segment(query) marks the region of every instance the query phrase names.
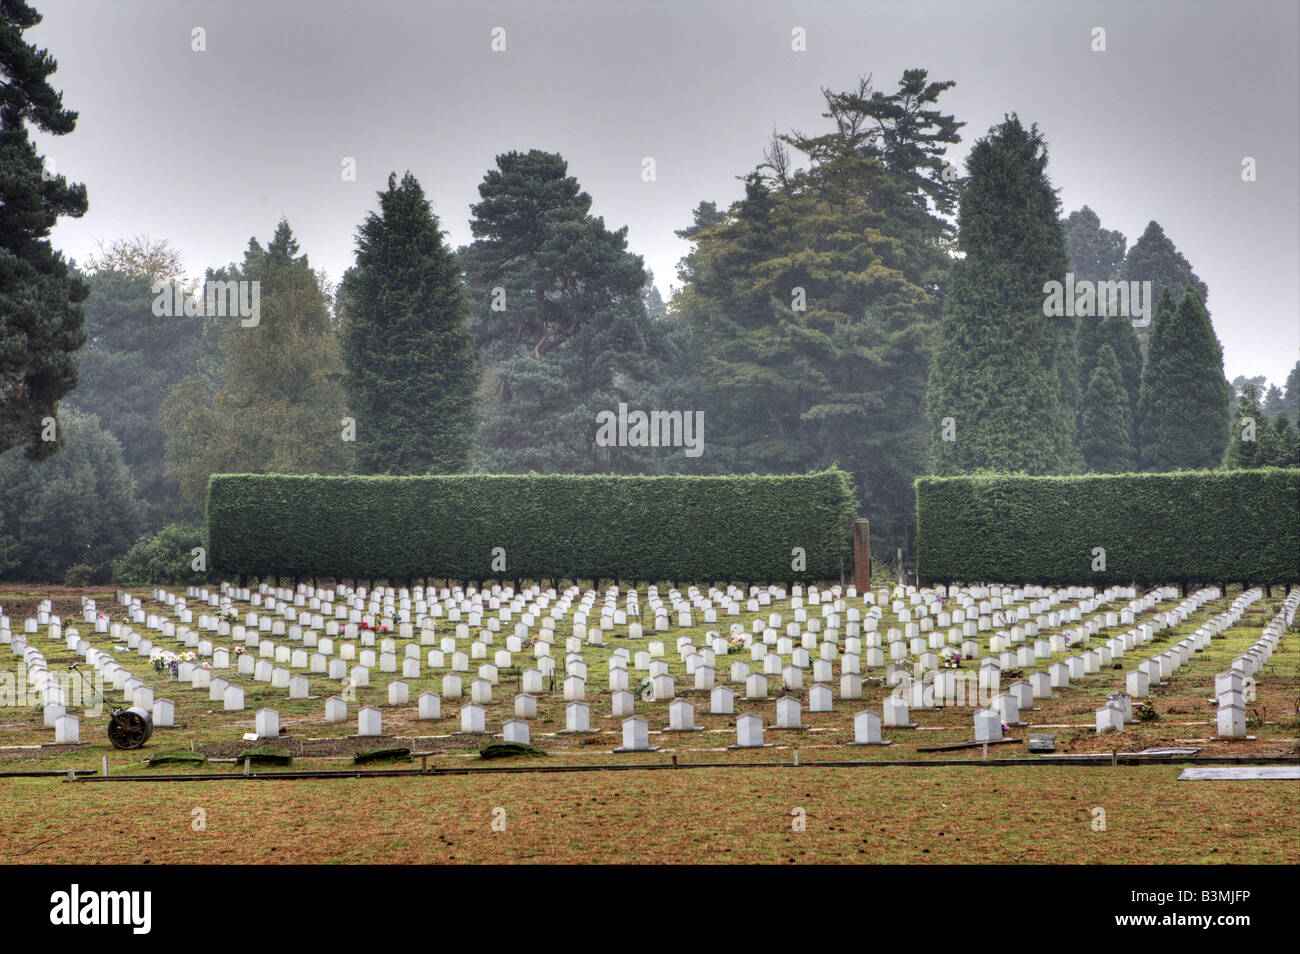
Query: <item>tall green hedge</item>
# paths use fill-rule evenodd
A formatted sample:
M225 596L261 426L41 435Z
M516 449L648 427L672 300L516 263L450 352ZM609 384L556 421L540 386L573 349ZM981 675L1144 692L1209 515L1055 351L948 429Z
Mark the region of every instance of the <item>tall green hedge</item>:
M834 470L799 476L667 476L471 475L400 477L337 477L266 475L213 475L208 487L207 522L210 567L223 574L355 577L398 579L425 577L458 579L539 578L711 581L774 581L839 579L850 558L848 535L855 508L852 483L844 471ZM794 547L806 551L806 568L800 573L792 569ZM505 549L505 572L492 569L496 547Z
M1300 582L1300 469L1249 470L1054 477L1008 476L925 477L917 479L917 577L928 582L971 581L1102 584L1121 583L1207 583L1245 581L1260 584ZM1093 570L1094 548L1105 548L1105 571Z

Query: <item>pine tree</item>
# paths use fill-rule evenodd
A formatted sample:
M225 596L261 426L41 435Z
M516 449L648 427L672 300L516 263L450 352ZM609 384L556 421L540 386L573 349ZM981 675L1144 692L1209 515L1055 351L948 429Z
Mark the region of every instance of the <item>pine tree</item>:
M1223 466L1230 469L1246 469L1264 466L1267 454L1265 448L1268 438L1268 422L1260 405L1258 388L1253 384L1247 384L1240 397L1230 425L1228 445L1224 453Z
M1079 443L1085 463L1090 471L1102 473L1132 472L1135 468L1136 458L1132 442L1132 427L1127 394L1123 386L1119 364L1109 344L1102 344L1098 353L1096 365L1089 382L1084 401Z
M1098 319L1082 319L1080 323L1079 357L1080 379L1085 388L1097 365L1098 351L1104 345L1109 346L1115 354L1123 383L1129 403L1130 416L1134 415L1139 404L1142 367L1142 358L1140 340L1130 318L1115 314Z
M1284 411L1285 405L1282 389L1274 384L1270 384L1267 389L1262 400L1261 405L1266 416L1271 421Z
M626 249L626 228L610 231L601 218L590 215L591 197L581 189L560 155L536 151L502 154L479 186L481 201L471 207L473 243L461 252L473 304L471 325L486 364L486 385L474 459L476 469L516 471L534 469L547 472L638 472L680 468L680 449L608 448L597 446L597 412L616 410L620 400L645 411L687 385L677 378L686 363L674 360L674 320L649 318L642 293L647 280L641 258Z
M959 243L966 256L952 267L926 400L934 469L946 474L988 469L1044 474L1071 471L1081 462L1074 444L1076 403L1067 395L1079 392L1072 321L1044 315L1043 287L1049 281L1061 281L1068 266L1056 195L1046 176L1047 149L1036 127L1025 129L1014 114L974 145L967 162L968 178L960 201Z
M1229 389L1224 380L1222 349L1198 292L1190 288L1176 307L1167 291L1160 299L1152 325L1148 357L1143 373L1138 424L1140 458L1143 471L1213 468L1221 463L1228 438Z
M468 467L473 438L475 395L478 379L473 339L465 324L470 309L454 254L444 244L442 232L418 181L408 171L398 185L395 174L389 176L387 191L379 193L379 214L370 213L359 228L356 265L345 274L339 296L343 317L342 354L348 372L345 381L348 404L357 421L356 462L358 472L406 474L459 472Z
M1293 423L1300 427L1300 361L1297 361L1295 366L1291 369L1287 376L1284 390L1283 409L1292 419Z
M49 431L44 421L55 416L58 402L76 387L77 375L74 354L84 342L82 303L89 292L85 284L70 272L64 258L49 242L50 231L61 216L81 217L88 207L84 185L70 185L62 175L51 174L29 138L27 122L46 135L61 136L73 132L78 113L63 108L62 97L47 81L58 66L49 53L23 41L23 32L41 23L42 16L23 0L7 0L0 4L0 206L0 452L25 444L28 456L37 460L55 453L59 442L42 439Z

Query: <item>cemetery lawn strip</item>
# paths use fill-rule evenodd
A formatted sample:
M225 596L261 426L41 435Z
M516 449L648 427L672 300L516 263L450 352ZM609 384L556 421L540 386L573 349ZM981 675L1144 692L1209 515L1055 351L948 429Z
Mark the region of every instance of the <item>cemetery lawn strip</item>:
M0 845L8 863L685 863L1251 863L1300 863L1300 791L1289 782L1177 782L1180 765L1116 768L1048 767L991 769L968 767L866 769L762 767L732 770L458 776L280 782L84 785L45 779L11 779L0 782ZM506 832L492 832L493 809L505 808ZM206 812L206 831L191 830L195 807ZM794 830L795 808L806 812L806 831ZM1094 831L1097 807L1105 810L1105 831Z

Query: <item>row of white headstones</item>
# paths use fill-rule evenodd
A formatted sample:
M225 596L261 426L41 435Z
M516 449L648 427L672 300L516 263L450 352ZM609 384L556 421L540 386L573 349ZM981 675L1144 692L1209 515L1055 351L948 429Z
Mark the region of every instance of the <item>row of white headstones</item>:
M421 645L436 641L435 622L445 609L447 621L456 623L457 637L442 636L441 649L429 651L431 658L451 650L453 671L443 678L444 696L460 697L458 670L468 670L468 657L455 649L456 638L468 638L470 626L482 626L470 655L484 659L494 633L516 613L522 613L503 655L518 649L556 592L532 588L516 597L512 590L496 587L487 594L443 590L439 601L426 602L421 588L410 594L378 589L366 605L366 591L313 591L311 587L273 591L267 586L252 594L224 584L218 594L192 589L187 597L221 609L219 616L199 615L199 627L260 647L262 653L301 669L307 653L260 641L261 632L302 639L309 649L318 640L314 630L302 630L298 615L330 634L309 662L315 672L332 648L332 636L360 637L362 645L373 645L373 633L358 630L360 622L376 623L376 612L385 615L378 623L398 626L403 638L413 637L415 625L421 628ZM936 680L916 679L911 686L915 708L932 708L938 683L938 704L951 704L954 673L936 672L937 655L930 650L959 642L967 655L978 653L978 643L965 638L1010 623L1011 629L990 633L990 650L1002 650L1000 658L986 657L981 664L981 683L1005 666L1031 661L1067 648L1062 633L1012 654L1007 648L1038 634L1040 624L1050 628L1081 621L1082 614L1134 591L1113 588L1095 599L1089 588L1056 591L1034 587L1017 590L977 587L919 591L914 588L895 588L890 610L905 629L888 631L892 661L886 673L892 685L912 677L899 662L917 653L917 668ZM801 688L801 671L809 665L808 649L816 646L821 621L808 617L807 606L820 606L827 625L813 677L829 680L829 668L838 651L839 613L845 615L845 654L842 658L841 698L860 698L861 680L858 658L865 629L869 667L883 662L878 626L891 593L886 589L863 597L865 616L845 602L856 597L855 589L834 587L825 595L809 589L806 607L800 587L792 587L791 608L796 619L788 624L785 638L777 633L782 619L775 613L753 621L753 633L763 632L762 644L733 623L733 638L740 635L754 658L765 660L765 674L748 674L748 663L733 663L732 680L745 682L749 699L766 697L767 674L780 673L787 688ZM597 595L588 590L574 614L574 635L569 638L565 685L568 731L590 731L589 714L582 700L587 666L581 657L582 642L601 644L604 634L636 614L637 593L629 591L625 611L617 610L617 588L606 592L599 628L585 626ZM1031 677L997 698L992 709L975 714L977 738L1000 735L1001 722L1018 723L1018 708L1050 693L1050 689L1097 670L1109 648L1097 648ZM122 595L131 621L143 624L213 657L218 669L229 665L229 650L202 639L186 625L195 619L185 600L161 589L153 597L172 608L181 621L179 626L145 611L140 600ZM725 687L711 686L712 656L728 653L728 641L711 632L713 646L698 652L686 636L677 642L690 676L694 670L697 688L711 689L711 710L732 713L734 694ZM541 668L525 670L525 690L540 691L542 677L555 670L549 651L556 621L562 619L580 590L569 588L543 620L534 651ZM668 594L681 625L691 625L693 607L709 622L715 600L736 616L744 593L733 586L726 591L710 590L707 597L691 586L686 600L674 589ZM74 646L144 708L153 693L112 659L68 632L68 645ZM182 676L231 711L241 711L243 690L205 669L184 664ZM496 664L485 664L471 688L473 702L461 710L463 732L484 732L482 703L490 702ZM277 688L289 688L291 697L306 697L306 678L272 667L269 660L239 659L240 668ZM1102 628L1127 623L1175 591L1164 589L1132 601L1124 610L1091 619L1083 628L1085 641ZM650 671L654 698L673 698L672 678L662 658L663 644L651 642L649 651L637 653L636 668ZM151 643L121 624L111 624L88 602L84 617L101 632L108 630L143 656L154 651ZM614 715L629 715L634 697L626 686L627 649L622 649L611 660L611 688L615 690ZM908 725L907 699L897 693L885 702L885 724ZM799 700L789 696L778 701L778 728L799 727ZM747 607L751 612L784 598L784 588L751 588ZM685 699L670 708L670 731L693 729L693 710ZM809 691L811 712L831 709L830 688L819 682ZM278 735L278 713L263 709L258 715L258 735ZM440 697L426 692L419 698L421 718L440 718ZM379 734L379 709L359 714L359 734ZM346 701L334 696L325 704L328 721L346 720ZM170 725L173 709L168 699L152 702L157 726ZM264 610L262 615L250 611L243 625L229 623L236 600ZM527 691L516 698L516 714L523 719L535 714L535 697ZM1155 624L1130 631L1125 637L1147 641L1153 632L1175 622L1158 617ZM410 701L404 681L389 683L389 704L404 705ZM363 649L362 664L346 674L352 685L368 685L369 667ZM35 621L27 621L27 632L42 624L51 626L51 638L58 638L58 620L49 620L46 606ZM408 646L404 670L418 675L418 647ZM384 640L394 645L381 661L381 670L395 671L395 641ZM958 606L947 612L929 601L946 597ZM1081 599L1079 606L1053 611L1067 598ZM355 657L354 645L343 641L339 655ZM655 611L657 629L668 626L665 612ZM647 593L647 604L662 605L653 587ZM330 676L337 676L343 659L332 659ZM1193 598L1180 618L1200 604ZM951 626L946 638L933 627ZM780 665L784 654L791 655L791 666ZM798 650L791 648L795 637L805 643ZM854 719L869 727L872 719ZM344 605L331 605L340 594ZM497 615L483 619L484 609ZM777 654L766 652L776 642ZM634 618L628 633L639 625Z
M1277 612L1264 627L1260 637L1242 653L1234 658L1229 669L1215 675L1214 689L1217 706L1217 731L1221 738L1244 738L1247 733L1245 708L1249 691L1253 688L1259 674L1275 652L1284 633L1294 625L1297 609L1300 605L1300 587L1292 587ZM1263 595L1257 590L1251 590L1255 595L1251 602ZM1244 594L1234 602L1234 607L1248 596Z

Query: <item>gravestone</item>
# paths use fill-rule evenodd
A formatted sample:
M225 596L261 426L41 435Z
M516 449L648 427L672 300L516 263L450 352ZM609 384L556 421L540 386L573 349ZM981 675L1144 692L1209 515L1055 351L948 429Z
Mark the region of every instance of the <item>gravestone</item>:
M566 707L566 733L588 733L593 731L590 726L589 706L584 702L575 702L569 703Z
M305 699L309 697L309 681L307 677L302 675L297 675L291 677L288 683L288 695L290 699Z
M159 699L154 702L152 709L152 720L155 728L165 728L174 727L174 703L167 699Z
M831 690L826 684L815 684L808 693L809 712L828 712L833 711Z
M650 747L648 740L648 723L645 717L634 716L624 720L622 727L623 745L613 751L618 752L647 752L656 751L658 747Z
M389 683L388 690L388 701L390 706L402 706L409 705L409 687L407 683L398 680Z
M725 686L715 686L710 692L710 714L734 714L734 691Z
M223 710L227 712L240 711L244 710L244 691L242 687L231 685L226 688L223 701Z
M746 686L746 699L763 699L767 697L767 677L759 673L753 673L748 676L745 682Z
M532 719L537 717L537 700L536 696L526 693L520 693L515 696L515 714L517 718L528 719Z
M749 748L764 747L763 736L763 725L761 717L752 713L747 713L739 717L737 721L737 743L729 748Z
M1120 707L1108 702L1106 706L1096 710L1096 730L1098 734L1108 731L1122 731L1124 724L1124 712Z
M516 743L524 745L530 745L530 729L528 723L520 719L513 719L506 722L503 726L503 737L506 742Z
M888 745L892 743L881 738L881 717L874 712L865 710L854 715L854 740L847 744L854 745Z
M898 728L915 728L917 724L910 721L909 708L905 697L891 695L883 701L884 724L889 727Z
M65 714L55 720L55 744L80 744L79 727L79 721L77 717Z
M675 699L669 708L670 723L669 730L682 732L699 730L694 724L694 705L685 699Z
M372 706L365 706L358 712L358 736L365 737L376 737L382 735L382 713L379 708Z
M635 695L630 690L622 689L615 691L612 695L612 715L616 717L628 717L634 714L635 704Z
M256 734L259 739L278 738L280 734L279 717L277 710L267 709L262 709L257 711L255 719Z
M1134 670L1126 674L1126 691L1132 698L1139 699L1147 698L1149 694L1149 678L1146 672L1139 670Z
M1002 740L1002 715L995 710L979 710L974 714L975 736L975 742L993 742Z
M801 705L797 698L790 696L782 696L777 701L777 721L774 728L781 729L800 729L804 728L801 723Z
M345 700L340 696L332 696L326 699L325 708L325 719L326 723L338 723L346 721L347 717L347 705Z

